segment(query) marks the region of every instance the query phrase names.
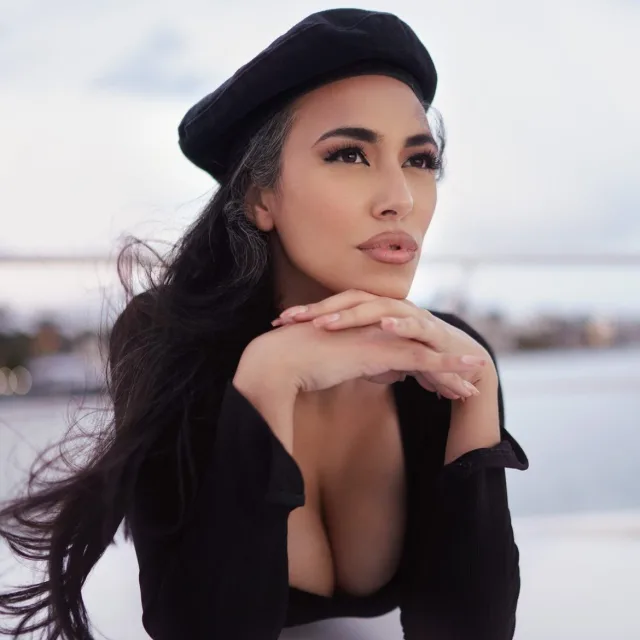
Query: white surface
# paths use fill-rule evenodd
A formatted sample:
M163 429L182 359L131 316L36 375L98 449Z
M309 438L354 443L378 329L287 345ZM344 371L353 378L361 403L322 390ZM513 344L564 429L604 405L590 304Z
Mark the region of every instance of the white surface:
M285 630L279 635L279 640L326 640L330 639L341 640L402 640L403 636L399 616L399 609L377 618L369 619L359 619L349 618L329 620Z
M640 511L584 516L516 519L515 528L521 552L522 589L518 612L516 640L602 640L609 637L618 640L637 640L640 636L640 616L637 611L640 594ZM141 610L137 579L137 566L133 549L121 541L106 552L87 582L85 596L90 617L99 631L112 640L143 640L148 638L140 623ZM402 640L397 610L385 616L367 620L333 620L283 631L280 640ZM25 570L14 566L14 570L0 581L3 587L27 577ZM6 567L4 554L2 568Z

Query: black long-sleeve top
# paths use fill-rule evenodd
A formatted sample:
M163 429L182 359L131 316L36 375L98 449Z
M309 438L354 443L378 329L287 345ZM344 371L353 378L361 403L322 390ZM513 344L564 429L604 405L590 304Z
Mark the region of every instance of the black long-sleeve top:
M374 617L399 607L405 640L510 640L514 636L516 607L520 589L519 554L513 533L507 495L505 468L526 469L529 461L521 447L505 429L502 391L498 390L501 442L492 448L473 450L444 466L444 456L451 414L451 402L423 390L412 377L393 385L406 465L407 521L401 560L395 576L374 595L354 596L338 591L331 597L317 596L288 586L287 523L290 512L305 503L303 478L299 467L252 404L229 381L222 391L222 402L209 451L199 451L204 466L195 498L179 529L171 531L160 525L170 520L170 497L176 493L172 474L163 472L163 464L151 465L140 473L133 509L128 516L139 565L144 627L154 640L276 640L283 628L334 617ZM494 355L484 338L455 315L433 313L470 334Z

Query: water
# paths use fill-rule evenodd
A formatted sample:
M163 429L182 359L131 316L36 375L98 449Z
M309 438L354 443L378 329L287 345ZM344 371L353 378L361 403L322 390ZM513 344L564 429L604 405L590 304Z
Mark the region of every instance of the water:
M505 395L507 427L530 455L531 468L526 472L508 471L510 501L521 554L523 585L520 602L517 640L594 640L609 637L627 640L640 638L640 617L634 616L640 591L640 511L640 473L637 460L640 453L640 348L593 352L566 352L504 355L499 361ZM16 483L22 478L35 452L64 432L70 401L58 399L15 400L0 403L0 499L10 495ZM141 640L147 637L141 626L136 560L131 547L120 540L104 556L87 582L85 596L90 615L99 630L114 640ZM392 640L399 633L396 611L370 627L370 623L330 629L312 628L305 637L310 640L322 637L375 639L379 635ZM0 577L0 586L20 581L27 571L5 555L0 555L0 566L11 571Z

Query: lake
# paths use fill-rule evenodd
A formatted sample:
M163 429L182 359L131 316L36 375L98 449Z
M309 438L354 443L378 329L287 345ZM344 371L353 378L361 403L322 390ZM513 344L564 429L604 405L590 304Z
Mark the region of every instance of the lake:
M499 361L505 397L507 427L520 442L529 456L531 467L527 472L508 471L510 501L521 557L523 585L519 609L517 640L600 640L605 637L627 640L640 639L640 619L635 610L640 599L640 455L640 348L627 349L506 354ZM70 406L68 399L10 399L0 402L0 498L7 497L38 449L57 439L64 430ZM119 539L105 554L86 584L85 594L90 615L102 633L114 640L141 640L147 637L141 626L136 562L131 547ZM393 640L397 629L397 614L393 612L356 637L375 639L383 629L386 640ZM0 549L1 568L10 571L0 578L0 587L19 580L26 570L11 560L4 549ZM317 628L309 630L309 639L319 637ZM330 635L338 640L335 630Z

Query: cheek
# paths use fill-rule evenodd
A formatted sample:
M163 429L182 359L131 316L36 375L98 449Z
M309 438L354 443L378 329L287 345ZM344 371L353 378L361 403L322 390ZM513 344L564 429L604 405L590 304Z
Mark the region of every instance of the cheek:
M359 237L355 216L349 216L347 211L341 209L342 204L323 193L314 198L310 197L298 202L291 201L281 211L276 226L283 247L290 260L299 268L307 272L313 272L319 268L325 270L331 265L345 260L347 250L359 243L355 239Z
M364 203L353 201L359 194L344 188L328 174L320 171L296 171L287 176L288 187L283 194L275 221L283 246L291 258L297 257L305 261L314 257L326 259L337 256L340 250L358 243L357 239L362 233L362 218L357 214L363 210Z
M434 178L433 183L418 185L414 192L414 212L417 220L416 223L419 228L420 232L424 235L428 229L433 218L435 212L437 201L437 190Z

